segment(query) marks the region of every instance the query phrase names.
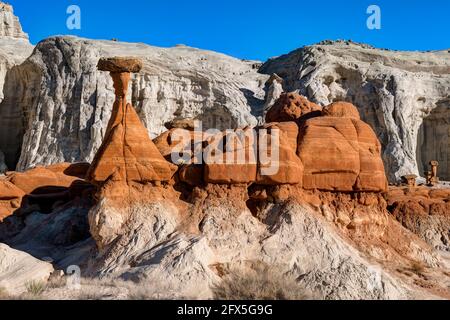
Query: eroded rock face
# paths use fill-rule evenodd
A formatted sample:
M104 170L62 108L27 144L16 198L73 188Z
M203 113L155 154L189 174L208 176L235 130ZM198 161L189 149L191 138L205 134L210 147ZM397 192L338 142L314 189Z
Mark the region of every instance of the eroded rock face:
M9 37L28 40L28 35L23 32L21 25L17 16L15 16L12 5L7 4L0 1L0 37Z
M310 119L301 124L298 146L298 154L304 165L303 187L307 189L317 189L334 191L384 191L387 186L383 163L381 159L381 146L371 127L360 120L357 108L350 104L339 103L328 106L322 111L323 116Z
M5 290L7 294L20 294L26 292L26 284L32 282L38 282L45 283L53 271L53 268L51 264L47 262L41 261L24 252L13 249L4 244L0 243L0 286Z
M321 111L322 107L310 101L305 97L300 95L296 92L290 92L288 93L282 93L278 99L271 108L267 111L266 118L266 122L277 122L294 121L298 119L302 116L308 113L315 111Z
M102 143L115 98L110 76L97 70L97 63L101 57L133 55L143 60L142 73L132 77L128 99L135 106L138 115L152 138L165 131L164 124L176 118L196 118L203 122L204 129L211 128L225 129L258 124L254 113L261 112L264 101L264 84L268 77L258 73L253 67L253 63L239 60L221 54L180 46L168 49L139 44L89 40L72 37L58 37L47 39L38 44L32 56L17 69L18 79L12 82L17 92L12 100L4 106L5 110L23 110L27 117L21 131L24 141L17 168L21 170L40 164L46 165L64 161L91 161ZM19 116L5 128L16 126L24 118ZM11 140L10 135L5 130L5 140ZM8 158L10 151L4 150ZM49 87L48 82L55 85Z
M380 50L364 45L341 41L324 43L302 48L277 58L271 59L261 67L260 71L267 74L275 73L282 77L285 92L297 90L311 100L322 105L327 105L336 101L349 101L358 107L362 119L372 127L383 146L382 155L390 182L400 181L401 176L412 173L423 176L423 168L431 159L426 158L416 159L424 152L437 155L446 163L448 158L448 125L433 117L434 110L440 109L449 110L448 89L450 85L450 58L447 51L433 52L407 52ZM427 117L432 125L426 125ZM448 170L442 169L446 176ZM423 134L420 128L423 124ZM436 127L432 130L426 129Z
M117 60L128 62L130 65L123 66L116 61L109 64L100 59L99 68L105 71L110 69L114 80L117 98L114 104L112 114L107 129L104 141L96 155L88 173L88 180L94 184L101 185L109 181L119 181L129 183L133 182L146 183L157 181L170 181L176 169L171 164L164 159L149 137L147 131L143 125L131 104L127 103L126 99L130 75L130 71L140 70L141 62L133 64L128 60ZM114 70L124 70L117 72Z
M297 147L297 142L299 129L297 124L294 122L282 122L278 123L271 123L264 125L260 128L266 130L269 135L272 129L279 130L279 143L277 164L271 161L268 165L260 162L259 161L258 166L257 184L267 185L286 184L297 184L301 186L303 181L304 166L300 158L296 155ZM262 168L271 166L269 165L276 165L279 169L273 174L265 174L262 172ZM267 155L271 157L271 146L272 140L266 136L267 142Z
M120 235L103 247L90 271L94 275L111 276L138 282L151 280L156 285L163 285L166 296L205 299L213 298L211 287L220 283L222 277L231 269L248 270L254 265L264 265L277 266L278 272L291 274L320 298L329 299L407 299L422 298L430 295L426 290L415 286L416 276L403 277L400 272L392 271L408 265L408 259L418 259L437 268L442 263L437 256L429 253L429 247L404 229L382 210L383 200L379 195L369 194L353 200L351 195L316 193L308 198L305 193L297 195L291 190L292 199L270 204L256 214L250 212L245 205L245 186L210 185L202 190L198 190L192 206L181 209L171 199L157 200L151 205L133 207ZM386 259L393 261L392 269L384 269L382 265ZM117 213L105 211L107 217L117 217ZM436 292L446 293L438 286ZM156 281L162 278L164 283Z
M25 59L31 55L33 47L28 40L28 36L23 32L18 19L14 14L11 5L0 2L0 151L6 155L5 162L9 169L13 170L19 157L23 134L23 128L24 114L15 104L18 95L20 95L24 92L18 90L18 83L24 81L21 77L21 73L17 70L16 66L22 63ZM0 158L0 172L2 172L2 167Z
M21 206L22 199L25 194L25 192L17 187L9 181L4 180L0 180L0 222L5 218L10 215Z
M406 228L415 233L436 249L450 252L450 189L432 189L423 187L391 187L387 195L389 209L395 218Z
M56 206L64 204L77 197L88 196L82 193L93 186L83 180L90 165L86 163L68 164L70 163L61 163L46 167L37 167L24 172L7 172L5 177L0 178L0 221L16 213L24 214L35 211L46 212L51 212Z
M208 144L204 150L204 157L205 162L204 175L204 181L208 183L225 184L232 184L251 183L256 181L257 169L257 153L256 136L253 129L239 129L233 132L226 132L209 137Z

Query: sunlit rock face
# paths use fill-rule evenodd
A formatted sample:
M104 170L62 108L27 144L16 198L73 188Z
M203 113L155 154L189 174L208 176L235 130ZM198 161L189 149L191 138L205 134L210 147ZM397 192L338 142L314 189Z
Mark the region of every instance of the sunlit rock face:
M1 2L0 3L0 37L7 37L18 38L28 40L28 35L23 31L20 23L18 17L14 15L13 7L11 5Z
M239 60L222 54L181 46L170 48L159 48L141 44L89 40L72 37L53 37L45 40L38 44L33 54L16 72L19 76L11 82L16 86L16 99L11 99L3 108L11 113L15 110L22 110L24 126L22 130L23 146L17 166L20 170L39 164L48 164L63 161L91 161L103 138L114 100L111 77L95 68L100 57L123 56L135 56L143 60L143 70L131 79L128 99L136 108L137 112L152 138L166 130L164 124L175 119L194 118L202 121L204 129L213 128L223 129L257 124L258 113L262 113L265 93L263 87L269 76L257 73L257 64L253 62Z
M424 167L431 158L442 161L440 175L448 178L448 124L450 76L450 56L447 50L430 52L407 52L376 49L367 45L344 41L333 42L328 41L315 45L302 48L285 55L270 60L261 67L260 72L268 74L275 73L283 78L284 91L298 90L314 102L324 105L341 100L350 102L358 107L362 120L370 124L375 131L383 147L383 160L390 181L398 181L402 175L413 173L423 175Z
M19 81L22 77L17 71L15 67L23 62L32 53L33 47L28 40L28 35L24 33L17 17L14 15L12 6L4 3L0 2L0 173L6 169L4 168L14 169L17 158L20 151L20 146L22 141L23 129L23 112L15 106L16 95L21 94L17 91L16 80ZM1 156L4 152L5 157Z

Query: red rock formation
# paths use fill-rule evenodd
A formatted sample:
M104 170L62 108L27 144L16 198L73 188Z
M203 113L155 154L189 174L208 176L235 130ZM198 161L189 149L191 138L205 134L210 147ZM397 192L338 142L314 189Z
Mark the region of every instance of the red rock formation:
M61 187L68 188L76 181L81 179L77 176L67 175L64 171L70 171L72 166L72 165L66 163L45 167L39 167L23 172L12 172L7 174L6 179L17 187L25 192L25 194L31 194L44 187Z
M416 234L432 246L439 250L448 251L450 247L450 235L449 231L450 221L450 189L434 189L422 186L416 187L404 186L406 187L390 187L389 191L386 196L389 210L395 219L400 222L403 226Z
M192 186L200 186L203 182L203 167L202 160L203 138L203 132L197 131L187 130L179 128L172 128L159 136L152 141L156 144L155 145L166 160L173 163L176 159L172 157L172 153L189 152L190 156L189 158L190 163L186 163L183 161L174 164L179 165L178 176L180 180Z
M299 138L298 153L304 165L304 179L303 184L305 189L316 189L338 191L385 191L387 183L381 156L381 146L373 130L356 115L357 109L349 103L335 103L323 109L325 116L313 118L306 121L301 127Z
M201 144L203 140L203 132L197 131L187 130L179 128L172 128L154 139L153 141L156 147L164 158L169 161L173 160L171 156L173 152L183 151L184 149L193 150L194 146L201 148ZM198 143L200 145L195 146L194 143Z
M325 116L333 117L348 118L360 119L360 115L358 110L353 104L346 102L335 102L327 106L322 109L322 115Z
M20 189L10 182L6 180L0 180L0 222L5 218L9 216L16 210L21 206L22 199L25 195L24 191Z
M433 189L423 186L418 187L391 187L387 195L387 200L390 210L399 221L403 221L405 219L411 219L414 217L437 215L447 216L450 217L450 189Z
M225 184L235 184L250 183L256 181L257 167L257 161L256 138L252 129L239 129L226 134L221 133L209 138L208 145L204 151L205 156L204 181L208 183ZM218 150L216 153L212 150Z
M270 163L270 165L278 165L278 171L274 174L268 175L264 175L261 170L264 166L259 162L257 179L256 183L264 185L285 184L301 184L303 180L303 165L296 153L297 149L298 127L295 122L282 122L278 123L271 123L264 125L261 129L266 130L269 135L274 129L279 131L278 160L278 164ZM267 138L268 150L267 155L272 156L271 151L271 139L268 135ZM260 153L263 150L259 149Z
M303 96L300 95L296 92L290 92L288 93L283 93L280 97L270 109L267 113L266 118L266 123L275 122L279 122L294 121L307 114L316 111L321 111L322 107L316 104L309 101Z
M66 163L60 163L46 167L37 167L24 172L8 172L5 178L0 181L0 219L4 219L20 208L22 213L30 209L40 211L47 211L54 203L63 201L67 202L77 197L81 197L85 191L92 187L82 179L85 175L90 164L84 163L78 163L74 164Z
M88 174L88 180L94 184L101 185L108 181L119 181L129 183L134 182L143 183L157 181L170 181L176 169L168 162L162 156L150 138L146 129L141 122L133 107L126 101L130 72L138 72L141 68L141 62L135 59L111 58L113 59L101 59L98 65L99 70L110 71L114 82L116 97L112 113L103 142L95 157Z

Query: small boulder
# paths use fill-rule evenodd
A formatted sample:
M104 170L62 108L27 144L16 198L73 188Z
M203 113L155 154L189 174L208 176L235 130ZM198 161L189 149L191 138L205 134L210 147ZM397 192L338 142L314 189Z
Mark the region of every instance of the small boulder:
M258 167L257 184L267 185L284 184L301 184L303 180L303 165L300 158L296 155L297 147L297 141L299 129L295 122L281 122L279 123L270 123L262 126L261 129L266 130L268 135L270 135L273 130L279 130L279 141L277 146L275 146L278 150L278 160L274 159L266 164L261 164L261 153ZM261 150L261 143L260 146L259 153L264 152L270 160L272 156L271 144L272 140L270 136L265 136L267 140L267 153L265 150ZM272 174L264 174L264 170L271 166L275 166L279 168ZM260 139L263 137L260 134Z
M327 106L322 109L322 115L325 116L330 117L351 118L360 120L360 115L358 110L353 104L346 102L334 102Z
M308 99L301 95L296 92L290 92L288 93L282 93L279 99L275 103L268 111L266 115L266 123L275 122L279 122L294 121L307 114L312 112L321 111L322 107L321 106L309 101Z

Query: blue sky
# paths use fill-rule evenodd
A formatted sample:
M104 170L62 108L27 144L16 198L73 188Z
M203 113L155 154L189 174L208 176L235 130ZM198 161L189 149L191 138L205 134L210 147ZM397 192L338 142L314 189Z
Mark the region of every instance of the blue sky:
M147 43L153 45L166 47L181 44L225 53L240 58L264 60L325 39L350 39L371 44L377 47L401 50L434 50L450 48L450 0L359 0L337 1L315 0L258 1L254 0L100 0L6 0L13 5L25 31L29 33L31 41L35 43L51 35L69 34L96 39L109 39L116 38L122 41ZM369 30L366 26L367 15L366 10L370 4L377 4L381 9L382 30ZM66 8L74 3L81 8L81 30L68 30L66 26L67 15Z

